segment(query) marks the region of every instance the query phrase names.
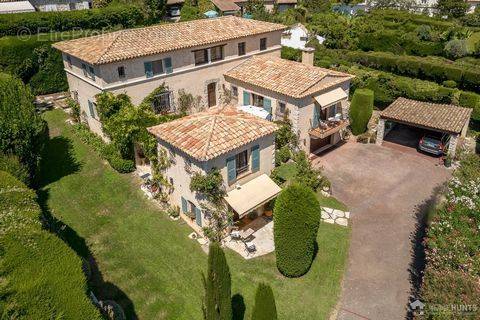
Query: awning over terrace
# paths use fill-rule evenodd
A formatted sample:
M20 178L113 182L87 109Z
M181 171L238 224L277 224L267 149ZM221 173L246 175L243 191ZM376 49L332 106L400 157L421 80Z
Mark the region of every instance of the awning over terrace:
M272 199L280 193L281 188L265 174L264 174L228 192L225 198L227 202L238 214L240 218L256 208Z
M314 97L315 100L319 103L322 108L333 104L339 101L347 98L347 94L344 90L340 88L335 89L320 95Z

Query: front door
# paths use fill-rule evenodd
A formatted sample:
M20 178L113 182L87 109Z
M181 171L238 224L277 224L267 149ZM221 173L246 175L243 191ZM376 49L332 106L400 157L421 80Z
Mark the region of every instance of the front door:
M212 107L216 105L216 83L211 83L207 85L208 99L208 107Z

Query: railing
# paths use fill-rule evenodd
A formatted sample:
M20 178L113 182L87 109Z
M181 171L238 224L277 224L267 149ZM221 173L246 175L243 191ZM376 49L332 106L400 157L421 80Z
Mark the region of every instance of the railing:
M322 121L320 122L318 127L314 128L312 128L309 132L309 134L317 138L324 138L345 128L349 125L349 121L346 119L341 119L343 120L326 121Z

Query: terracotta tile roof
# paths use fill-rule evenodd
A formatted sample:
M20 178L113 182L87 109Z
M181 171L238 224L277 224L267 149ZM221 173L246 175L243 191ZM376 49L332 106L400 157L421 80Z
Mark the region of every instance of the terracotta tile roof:
M412 100L401 97L396 99L393 103L380 113L381 118L409 123L433 129L454 133L460 133L464 127L469 121L472 109L452 105L431 103Z
M58 42L53 45L57 49L92 64L102 64L186 48L222 42L243 37L275 31L285 30L286 26L278 24L231 16L225 16L217 18L196 20L184 22L161 24L142 28L128 29L96 36Z
M297 0L277 0L277 4L296 4L297 2Z
M300 98L312 95L322 90L353 78L353 76L348 74L322 68L307 65L299 62L291 61L279 58L260 56L254 56L236 67L225 73L226 80L233 79L295 98Z
M211 0L211 1L217 8L223 12L228 11L237 11L241 9L240 7L231 0Z
M183 151L194 158L203 161L212 159L276 131L278 127L275 123L268 121L256 116L245 113L232 106L212 108L206 111L194 114L169 122L148 128L149 133Z

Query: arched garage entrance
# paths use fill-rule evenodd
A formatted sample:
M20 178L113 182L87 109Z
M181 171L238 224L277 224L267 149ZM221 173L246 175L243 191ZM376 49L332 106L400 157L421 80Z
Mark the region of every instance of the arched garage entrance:
M377 135L376 144L382 144L385 138L395 124L397 132L395 132L396 136L392 140L414 147L418 145L421 139L425 139L431 136L437 137L444 144L448 145L448 153L453 157L455 154L459 137L465 137L469 122L472 109L451 105L430 103L402 98L397 98L393 103L380 113L380 118L377 129ZM426 151L433 153L431 149Z

